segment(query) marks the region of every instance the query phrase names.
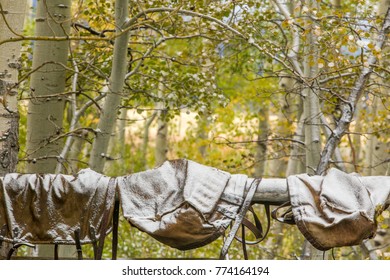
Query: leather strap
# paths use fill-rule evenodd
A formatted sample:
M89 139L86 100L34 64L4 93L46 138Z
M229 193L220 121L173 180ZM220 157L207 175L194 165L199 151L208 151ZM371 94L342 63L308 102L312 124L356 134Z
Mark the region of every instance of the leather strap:
M116 260L117 258L118 237L119 218L119 205L120 203L118 198L116 196L115 200L113 218L113 226L112 235L113 233L112 242L112 260Z
M249 187L249 189L244 201L240 209L238 214L236 215L234 223L227 237L221 250L220 257L220 259L225 259L226 256L232 242L235 237L238 230L244 218L247 211L251 205L252 199L255 193L257 188L261 181L261 179L254 179Z
M282 223L293 224L295 224L295 221L293 216L292 209L290 201L287 201L273 210L271 216L272 214L272 218ZM278 213L280 209L288 207L280 216Z
M245 237L245 228L242 224L241 228L241 232L243 243L242 241L242 246L244 258L246 260L248 260L248 255L246 246Z
M80 238L80 229L76 229L74 233L75 235L76 248L77 252L78 260L82 260L83 258L81 243Z
M54 260L59 260L59 244L54 244Z
M244 243L248 245L254 245L259 243L264 240L268 233L269 233L271 221L270 214L270 206L269 204L265 204L264 206L266 214L267 223L267 227L265 233L263 233L262 225L261 224L259 219L256 214L256 213L253 212L254 217L255 221L255 224L251 223L248 219L245 219L242 224L244 226L250 230L255 236L257 240L253 241L249 241L241 240L241 238L237 237L235 238L239 241Z
M24 246L24 245L29 247L31 248L35 248L35 245L25 242L18 242L13 245L9 251L7 256L7 260L11 260L13 254L19 247Z
M255 225L246 218L244 218L242 222L242 226L245 228L247 228L253 233L257 240L263 236L262 228L260 228ZM239 238L238 236L237 239Z
M242 243L244 258L248 260L247 248L246 250L246 245L254 245L259 243L265 239L270 229L271 220L270 215L270 204L266 204L264 205L266 214L267 222L267 228L265 233L263 233L263 231L261 223L259 219L251 206L250 210L254 216L255 224L251 223L248 219L245 218L242 223L242 229L241 234L242 238L240 238L236 236L236 239ZM246 241L245 238L245 228L247 228L254 234L257 239L258 240L252 241Z
M94 258L96 261L97 257L97 252L98 250L97 241L95 228L92 226L90 226L89 231L90 236L92 241L93 250L94 254Z

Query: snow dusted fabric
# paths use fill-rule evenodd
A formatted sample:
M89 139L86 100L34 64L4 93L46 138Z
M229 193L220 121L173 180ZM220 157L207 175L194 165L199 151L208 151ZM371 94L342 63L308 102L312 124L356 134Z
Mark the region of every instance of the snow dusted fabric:
M326 176L311 176L304 174L289 176L287 180L293 214L295 222L299 229L309 242L315 247L320 250L326 250L335 247L358 245L365 239L373 237L375 234L377 226L375 220L376 216L382 211L389 206L390 184L390 177L386 176L361 177L356 174L347 174L336 169L331 169Z
M200 247L211 242L220 236L237 216L243 203L249 185L256 181L244 175L232 175L223 171L187 160L166 161L158 168L117 178L110 178L88 169L80 171L76 176L47 174L8 174L0 180L0 239L9 242L76 244L75 231L79 230L81 243L91 243L110 232L116 191L118 190L124 216L131 224L169 246L183 250ZM288 177L287 182L294 219L301 232L317 249L324 250L335 247L355 245L375 234L376 228L375 217L390 205L390 176L372 176L362 177L356 174L347 174L332 168L325 177L302 174Z
M115 184L109 184L110 178L97 173L89 169L81 170L76 176L49 174L45 175L35 174L27 174L23 175L14 173L8 174L1 180L0 202L0 230L5 241L16 243L18 242L39 243L75 244L75 231L79 230L81 243L90 243L94 241L91 235L91 230L96 233L96 238L100 237L102 230L106 230L105 234L111 231L110 221L112 221L115 195Z
M131 175L117 178L120 197L124 217L134 226L152 236L159 241L172 247L184 250L200 247L213 241L223 233L235 217L243 202L247 176L243 175L230 175L229 173L188 160L167 161L160 167Z

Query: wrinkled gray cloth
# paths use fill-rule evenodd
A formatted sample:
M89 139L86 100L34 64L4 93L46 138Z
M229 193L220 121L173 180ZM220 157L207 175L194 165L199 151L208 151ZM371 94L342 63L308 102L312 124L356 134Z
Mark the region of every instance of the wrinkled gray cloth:
M185 250L202 246L211 242L220 236L234 219L243 202L247 177L243 175L230 175L229 173L188 160L175 160L166 162L158 168L117 178L117 182L124 216L132 225L154 237L161 242L178 249Z
M362 177L357 174L347 174L336 169L331 169L324 177L320 176L310 176L306 174L294 175L287 178L288 187L294 220L299 229L309 242L318 249L325 250L335 247L358 245L365 239L373 237L377 229L376 218L378 214L389 206L390 188L390 177L386 176L382 176Z
M242 175L235 175L188 160L175 160L166 162L158 168L116 178L110 178L88 169L80 171L76 176L47 174L8 174L0 180L0 237L9 242L75 244L75 231L80 230L80 243L90 243L95 240L91 231L95 231L97 240L111 231L115 195L118 190L124 216L131 224L169 246L184 250L206 245L222 235L239 212L250 184L257 181ZM332 168L325 177L302 174L287 177L287 183L294 219L301 232L317 249L324 250L335 247L359 244L362 240L372 237L376 231L375 217L390 204L390 176L374 176L362 177L356 174L347 174Z
M111 231L111 224L113 212L115 195L115 183L109 184L110 178L97 173L88 168L79 172L76 176L48 174L44 175L36 174L18 174L14 173L8 174L0 181L0 230L5 241L9 242L75 244L75 231L79 230L81 243L90 243L94 241L94 236L91 236L91 230L95 232L97 239L102 234L106 234Z

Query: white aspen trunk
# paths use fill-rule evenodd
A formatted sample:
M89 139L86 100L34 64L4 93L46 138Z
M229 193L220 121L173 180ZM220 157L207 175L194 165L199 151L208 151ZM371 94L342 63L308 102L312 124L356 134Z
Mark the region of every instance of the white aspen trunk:
M258 120L259 121L258 130L258 142L256 143L255 154L254 175L256 178L260 178L264 176L266 163L267 147L267 141L264 141L268 138L269 124L269 108L267 104L264 106L260 105Z
M147 156L148 152L149 140L149 131L150 127L157 115L157 113L155 112L145 121L143 133L142 150L142 154L141 158L142 162L142 166L146 169L148 169Z
M291 5L286 5L286 3L282 3L281 1L273 0L272 2L276 8L278 10L279 10L286 20L292 21L293 23L292 45L289 48L287 55L290 60L294 70L301 76L304 74L301 68L301 66L298 60L298 53L301 46L300 31L295 23L295 20L293 16L295 8L295 4L292 0L290 4Z
M305 146L301 145L296 142L292 142L291 145L290 156L287 163L286 171L286 177L291 175L305 173ZM284 238L283 233L283 229L287 226L282 223L276 223L273 227L274 239L273 243L271 237L267 243L271 248L276 248L273 250L277 250L283 247ZM298 120L297 127L294 134L293 139L304 143L304 137L303 120L302 115L297 117L300 119Z
M122 108L120 111L120 120L118 124L118 141L120 142L121 148L120 150L122 151L124 149L124 145L126 133L126 129L127 113L127 108Z
M303 76L303 72L297 56L301 45L300 32L295 24L295 20L294 13L296 4L293 0L289 3L283 3L279 1L273 1L274 4L277 10L279 10L286 20L292 21L294 23L293 27L292 40L287 55L293 64L296 71L299 75ZM286 168L286 176L305 172L305 151L303 147L293 142L292 144L291 153ZM303 142L305 141L304 122L304 116L302 110L302 100L300 100L296 106L293 106L297 112L297 126L294 134L293 139ZM300 85L292 78L288 77L288 72L282 71L282 76L279 82L279 87L288 93L295 94L295 90L300 90Z
M61 95L65 90L66 69L69 47L69 41L34 41L33 61L32 65L33 69L39 69L31 75L30 89L31 88L27 119L27 146L26 148L29 160L26 167L28 173L54 173L56 169L56 165L59 158L62 145L62 140L53 140L62 134L63 120L63 114L65 102ZM64 0L42 1L37 2L36 26L35 33L36 36L60 37L69 36L70 32L71 18L71 0ZM54 254L54 250L52 245L40 245L38 248L38 257L53 258ZM44 97L48 95L52 96L58 94L58 97ZM63 253L59 254L64 257Z
M196 131L197 139L198 139L203 142L200 146L199 144L198 150L202 158L206 158L207 156L207 145L204 144L204 140L205 141L208 139L209 131L208 127L210 122L209 123L208 118L210 115L206 113L205 115L201 116L200 117L197 123L197 133Z
M18 94L16 85L18 81L18 71L20 68L20 62L21 42L13 42L11 43L5 43L0 45L0 98L1 102L0 107L0 176L4 176L7 173L16 172L16 166L18 161L19 139L19 115L17 105L17 96ZM24 19L27 6L25 0L1 0L2 15L0 18L0 43L17 35L22 33L23 29ZM8 251L11 247L3 243L0 253L0 258L6 257Z
M155 155L155 166L159 166L160 165L167 159L168 145L168 138L167 140L168 132L168 123L164 118L164 117L165 116L160 116L158 120L158 124L156 140ZM164 113L160 114L164 115Z
M316 174L316 167L320 161L321 143L320 125L321 123L320 119L321 113L318 95L313 89L306 86L303 91L303 106L305 138L306 154L306 172L309 174ZM309 20L306 24L306 29L311 31L307 32L304 50L304 77L308 82L317 76L318 68L317 69L318 51L316 44L316 38L313 32L314 23ZM313 8L315 4L311 0L307 0L306 4L309 9Z
M118 113L119 115L118 120L117 118L116 123L114 131L111 135L109 142L108 148L108 152L105 160L111 159L110 160L118 161L120 166L118 172L121 173L125 170L125 164L124 160L125 152L125 133L127 114L127 108L121 108Z
M367 144L365 154L365 163L364 161L365 170L364 174L368 176L375 176L384 175L388 176L390 173L390 142L384 142L378 138L375 134L371 134L367 136ZM370 109L370 114L371 116L369 120L373 121L373 120L377 115L379 110L386 110L383 105L379 97L373 97L375 98L372 105Z
M362 104L358 104L356 121L355 123L354 130L355 134L352 135L352 143L355 153L355 160L356 162L354 164L360 165L362 160L361 161L362 149L362 138L360 134L362 129L362 123L363 125L364 121L361 111L362 109L363 111ZM355 167L355 171L356 171L357 167ZM360 170L357 170L358 171L360 172Z
M378 5L377 12L378 16L384 17L386 14L388 7L389 9L390 4L390 0L380 0Z
M118 136L116 140L118 141L119 149L119 161L121 166L125 168L125 160L126 138L125 140L126 134L126 128L127 112L127 108L121 108L120 111L120 119L118 125Z
M155 153L155 166L159 166L167 159L168 145L168 122L166 118L166 109L163 101L159 101L156 107L158 111L157 130L156 138ZM163 99L163 94L164 86L161 80L158 87L158 97Z
M273 3L277 10L279 10L286 20L293 22L293 27L292 38L287 55L297 74L303 77L303 71L300 63L298 60L298 53L302 45L300 31L295 23L295 17L294 13L296 4L293 0L289 3L283 3L283 2L274 0ZM285 170L286 172L286 176L305 172L305 158L306 152L304 147L292 141L291 146L291 153ZM297 126L294 134L293 139L301 142L305 141L304 121L301 104L296 107L298 107ZM282 77L279 82L279 86L287 92L294 94L294 90L298 90L298 83L293 79L288 77L288 72L283 71L281 75L286 75L287 77ZM285 225L279 223L275 225L274 231L276 240L272 245L275 248L279 248L283 246L282 230Z
M389 176L390 174L390 164L389 160L390 148L390 142L384 143L380 141L376 135L370 134L368 137L367 145L365 150L366 154L364 158L364 174L368 176L384 175ZM362 246L363 250L372 261L378 259L377 249L375 251L376 243L385 240L384 236L389 236L388 230L384 235L379 234L372 240L366 240ZM378 110L384 110L383 105L379 98L375 96L372 106L369 111L371 115L369 122L377 115ZM390 0L381 0L378 5L377 14L380 17L384 17L390 5ZM379 76L375 78L378 79L380 83L387 83ZM389 219L387 219L387 224L389 224ZM360 123L358 118L357 125ZM388 50L388 47L383 48Z
M321 145L320 130L320 109L319 100L317 95L311 88L307 88L303 90L304 100L304 125L305 135L306 157L306 172L309 174L316 174L316 167L320 160ZM312 74L315 70L310 68L308 60L306 61L307 69L305 66L305 73L307 78L314 77ZM306 56L304 60L307 60Z
M279 104L281 104L281 109L277 113L277 124L274 131L280 138L287 137L291 134L291 130L288 126L288 122L291 121L292 116L291 112L287 107L288 105L285 98L289 98L289 101L294 102L296 101L291 98L284 96L279 97ZM283 177L287 169L288 164L288 160L286 158L288 154L285 150L285 147L281 146L276 148L277 150L275 156L274 154L275 159L270 162L270 168L273 172L274 176ZM279 148L281 151L279 152Z
M390 176L390 141L382 142L376 135L371 135L369 139L370 145L372 148L369 157L371 157L371 161L369 166L371 166L370 175L376 176L383 175ZM378 7L378 16L383 17L386 15L386 11L390 8L390 0L381 0ZM380 99L381 98L375 97L373 104L373 116L376 116L378 111L387 110ZM381 83L390 84L382 78L378 77ZM387 87L382 88L382 95L385 96L385 90L387 90ZM390 47L385 47L386 50L389 51Z
M305 138L306 156L306 173L313 175L317 173L316 167L320 161L321 154L321 135L320 126L321 122L320 119L321 113L318 93L306 85L303 91L303 106ZM316 37L313 31L315 24L310 19L306 21L305 28L307 31L304 50L304 77L308 83L317 76L318 69L317 65L318 57L318 50L316 46ZM316 259L323 259L323 252L316 249L306 240L304 245L303 258ZM310 12L317 4L312 0L306 0L306 5Z
M115 11L116 33L117 36L115 41L111 74L108 87L108 91L101 114L97 128L96 138L93 143L89 164L90 168L98 172L102 172L104 167L106 154L107 153L109 141L115 125L118 110L123 92L124 82L126 73L127 59L129 32L123 32L122 28L128 19L128 0L117 0L115 4Z
M68 108L68 113L69 131L75 131L79 126L79 120L77 108L77 99L76 95L78 80L79 73L79 69L77 64L75 60L72 60L75 73L72 79L72 90L73 94L70 97L70 105ZM68 159L67 156L68 152L73 150L72 145L77 144L78 145L82 145L80 138L76 136L74 140L74 135L69 135L66 140L59 156L61 160L57 164L56 169L56 173L61 173L64 166L64 161L68 162L68 165L71 171L76 167L77 167L77 163L71 162L72 158ZM78 154L73 153L73 158L75 155L78 159ZM78 135L81 136L82 132Z
M69 168L68 173L73 174L77 173L79 170L79 159L82 152L83 145L87 136L88 132L84 130L77 134L79 135L73 137L72 143L69 151L68 164Z
M286 172L286 176L303 173L305 172L305 150L303 146L296 143L292 143L292 147L290 157L287 165ZM305 138L304 133L303 117L301 116L298 121L296 130L293 137L293 140L298 140L296 141L304 142Z
M27 126L27 152L29 161L27 165L27 173L54 173L62 144L61 140L54 140L62 133L62 129L64 105L64 98L59 95L65 91L65 86L66 72L65 67L67 63L69 41L35 41L34 46L33 61L32 68L37 70L31 76L30 89L31 87L30 100L28 107ZM52 37L55 36L68 36L70 32L71 14L71 0L62 0L44 1L40 0L37 4L36 26L35 35ZM48 95L57 95L57 97L44 97Z
M367 136L367 142L365 151L364 172L365 175L370 176L372 175L374 167L376 165L375 156L376 158L375 149L378 147L379 150L379 145L378 140L376 136L372 134L371 134ZM368 120L370 124L376 116L377 112L377 98L375 98L372 105L368 110L370 116Z
M5 43L0 45L0 131L0 176L11 172L15 172L18 159L19 141L18 137L19 121L19 115L17 105L17 100L18 90L17 86L18 78L18 71L21 66L19 61L21 49L21 42L14 42L10 43ZM21 0L15 1L8 0L1 1L2 15L0 18L0 42L18 36L17 34L22 34L24 20L26 9L26 2Z

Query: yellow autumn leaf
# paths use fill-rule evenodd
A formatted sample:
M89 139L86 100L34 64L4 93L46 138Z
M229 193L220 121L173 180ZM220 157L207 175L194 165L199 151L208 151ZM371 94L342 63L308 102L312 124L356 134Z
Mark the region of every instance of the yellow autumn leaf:
M348 48L348 51L352 53L356 52L357 48L356 46L352 45L351 44Z

